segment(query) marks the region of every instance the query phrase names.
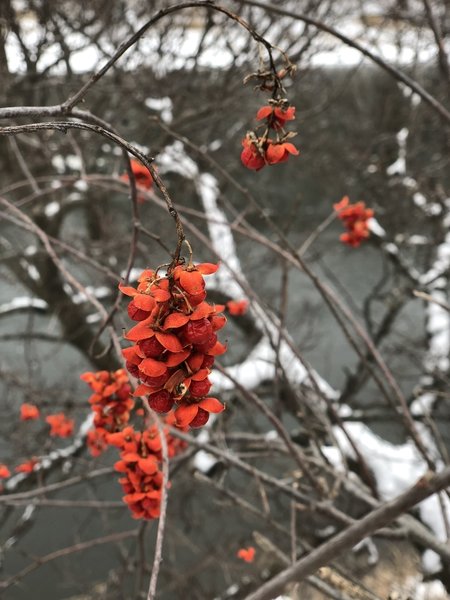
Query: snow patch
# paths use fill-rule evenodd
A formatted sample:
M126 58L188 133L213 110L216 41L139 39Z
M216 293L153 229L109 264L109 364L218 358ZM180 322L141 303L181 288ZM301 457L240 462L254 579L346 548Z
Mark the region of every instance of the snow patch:
M82 293L80 292L74 295L73 295L72 299L75 304L79 304L87 301L89 295L97 298L98 299L102 299L107 297L111 295L111 291L108 287L104 286L95 287L91 286L86 286L86 293Z
M5 314L12 311L24 309L29 308L33 308L39 310L44 310L44 311L48 309L48 304L43 300L37 298L25 297L15 297L11 302L0 305L0 314Z
M408 239L408 243L411 245L427 245L429 242L428 238L422 235L421 235L415 234L417 235L411 235Z
M350 437L358 442L358 448L374 475L380 496L384 500L390 500L405 491L427 472L427 465L411 440L401 445L395 445L382 439L370 430L365 424L358 422L348 422L346 426L346 430ZM417 504L421 520L431 529L438 539L442 541L446 541L446 533L444 520L438 498L436 494ZM433 573L439 570L441 563L440 558L434 551L428 550L423 555L422 565L426 573ZM339 446L349 458L356 458L354 451L342 429L335 426L333 431ZM432 441L425 427L418 425L422 439L427 440L427 446L432 450ZM450 500L442 493L444 508L448 519L450 519ZM324 447L324 453L337 463L336 449L333 448L331 453L329 447ZM443 466L441 460L436 460L438 470Z
M404 175L406 171L406 143L409 133L408 128L402 128L397 134L396 136L399 149L398 152L398 157L396 161L386 168L386 172L388 176L399 175Z
M64 173L65 169L65 163L64 159L61 155L57 154L55 154L54 156L53 154L51 161L52 165L56 170L56 171L60 174Z
M88 189L88 182L83 179L78 179L73 185L75 188L76 189L81 192L86 192Z
M19 261L19 263L23 269L27 272L28 276L34 281L38 281L40 280L40 276L39 272L36 267L32 264L29 263L26 259L22 258Z
M53 201L46 205L44 211L45 215L49 218L53 217L54 216L59 212L61 207L59 203L55 201Z
M68 168L72 170L74 170L81 171L82 167L82 161L79 155L71 154L65 157L65 161Z
M386 236L386 232L382 226L380 224L375 218L370 218L368 221L368 226L370 231L375 235L382 238Z
M413 195L413 201L415 205L421 208L427 205L427 201L426 197L423 194L419 192L415 192Z
M160 112L161 118L165 123L171 123L173 119L173 103L169 96L159 98L147 98L145 101L145 105L149 108L156 111Z

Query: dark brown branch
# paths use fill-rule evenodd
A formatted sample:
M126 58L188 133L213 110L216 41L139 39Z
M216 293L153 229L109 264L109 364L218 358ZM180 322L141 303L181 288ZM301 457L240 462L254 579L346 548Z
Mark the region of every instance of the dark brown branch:
M411 488L393 500L384 504L347 528L324 544L315 549L306 556L298 561L292 566L284 570L247 597L246 600L271 600L280 593L290 581L300 581L316 571L320 567L325 565L339 554L350 548L363 539L388 524L426 498L447 487L450 483L450 466L437 475L426 474Z

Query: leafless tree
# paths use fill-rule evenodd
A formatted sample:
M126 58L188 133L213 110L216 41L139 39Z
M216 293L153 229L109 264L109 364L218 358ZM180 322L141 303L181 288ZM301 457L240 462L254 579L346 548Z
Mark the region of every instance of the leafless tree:
M2 410L0 462L13 466L35 455L38 468L5 481L1 498L3 591L25 599L34 585L49 599L83 593L96 598L270 599L284 593L293 598L421 598L444 597L450 585L449 419L450 323L449 281L450 265L448 4L427 0L387 2L308 0L272 3L254 0L172 2L9 0L0 3L1 271L5 287L0 298ZM188 449L169 463L171 486L159 525L131 521L115 481L113 453L92 460L84 447L89 418L86 387L78 378L83 371L121 367L121 332L130 325L117 283L134 280L141 269L168 263L181 252L183 235L190 240L197 260L222 261L209 293L216 302L248 298L248 314L230 318L227 335L229 351L215 372L215 387L228 409L199 435L171 432L188 442ZM281 69L286 54L297 67L297 76L286 86L290 102L297 106L300 158L256 173L246 173L239 161L240 143L265 97L251 88L271 62ZM332 205L348 194L374 208L370 240L358 250L339 244L339 225ZM33 402L44 414L64 410L76 419L78 430L70 442L54 443L43 425L18 421L19 405ZM147 166L156 182L150 191L135 186L130 156ZM255 546L255 562L249 566L235 558L239 547Z

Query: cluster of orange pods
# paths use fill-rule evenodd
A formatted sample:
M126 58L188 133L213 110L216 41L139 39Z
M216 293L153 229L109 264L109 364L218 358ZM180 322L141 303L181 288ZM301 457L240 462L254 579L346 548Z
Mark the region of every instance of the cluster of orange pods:
M176 426L181 427L200 427L208 421L210 413L221 413L225 406L216 398L209 396L211 385L209 377L216 356L224 353L227 347L217 339L217 332L226 324L226 318L221 313L225 307L221 305L211 305L206 300L204 276L215 272L219 266L209 263L194 265L190 261L188 265L179 264L167 276L160 276L153 270L144 271L138 281L137 289L127 286L119 286L122 292L131 297L128 307L129 317L139 322L124 335L133 345L123 350L127 368L131 375L139 379L140 383L134 392L135 396L145 396L151 409L159 413L167 413L173 409Z
M161 468L162 456L162 443L157 425L146 426L142 432L136 430L129 423L131 410L134 408L135 402L131 395L131 389L128 376L124 368L114 372L102 371L84 373L81 377L91 388L93 393L89 399L94 416L92 429L88 432L86 442L92 455L97 456L110 446L118 448L120 452L120 460L113 466L122 476L119 481L125 494L123 498L135 518L153 519L159 517L163 480ZM165 426L163 430L170 459L186 447L186 443L170 435L169 430ZM173 417L165 419L167 424L174 425ZM143 410L139 409L137 413L142 414Z
M374 211L366 206L364 202L350 203L348 196L344 196L340 202L333 205L334 209L337 213L338 218L342 221L347 231L340 236L340 240L344 243L352 247L356 247L360 246L361 242L367 239L370 236L369 221L374 215Z
M241 155L241 162L249 169L258 171L267 165L271 165L287 161L290 155L298 155L299 151L289 140L294 134L285 132L284 127L287 122L295 119L295 107L288 105L286 100L269 100L270 104L261 108L256 115L256 119L264 124L264 131L262 135L258 135L252 131L247 133L242 142L243 148ZM276 136L275 138L268 137L271 131L275 132Z

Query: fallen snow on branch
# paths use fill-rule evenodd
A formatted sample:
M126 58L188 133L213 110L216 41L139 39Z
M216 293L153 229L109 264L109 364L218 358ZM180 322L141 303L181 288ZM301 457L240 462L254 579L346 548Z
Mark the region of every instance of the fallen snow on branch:
M55 201L52 201L45 206L44 211L45 215L49 218L53 217L54 216L59 212L61 207L59 202Z
M376 435L371 429L361 422L347 422L345 428L351 438L356 441L359 450L372 471L377 483L378 492L383 500L390 500L406 490L423 476L427 471L427 465L411 440L399 445L392 444ZM446 533L445 524L438 496L434 495L421 502L418 506L421 519L433 532L440 541L446 541ZM425 572L432 573L439 570L441 565L439 555L428 549L423 556L423 565ZM341 428L334 426L333 431L339 446L347 456L356 460L356 456L347 438ZM327 456L334 466L343 470L344 466L338 453L328 446L325 451ZM427 447L431 450L434 445L426 429L418 424L419 431L423 440L427 442ZM441 495L447 519L450 520L450 502L446 494ZM436 460L438 471L443 465L442 461Z
M397 140L399 149L398 150L398 157L394 163L387 167L386 171L387 175L391 176L396 175L405 175L406 171L406 145L409 132L407 128L402 128L396 135Z
M6 314L15 311L29 309L29 308L41 311L46 311L48 308L48 304L43 300L37 298L27 297L16 297L10 302L0 305L0 315Z

